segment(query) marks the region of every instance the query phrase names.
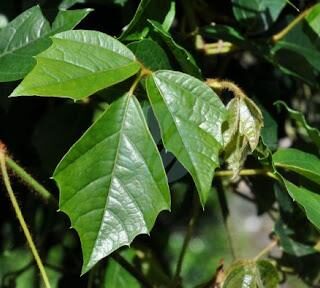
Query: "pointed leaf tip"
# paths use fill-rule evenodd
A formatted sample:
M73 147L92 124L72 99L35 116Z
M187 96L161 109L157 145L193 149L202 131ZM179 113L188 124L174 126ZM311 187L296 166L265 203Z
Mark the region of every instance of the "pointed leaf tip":
M97 262L123 245L129 245L138 234L148 233L154 224L156 218L160 211L170 208L170 195L166 175L162 163L160 155L149 131L139 103L135 97L127 94L111 104L104 113L73 146L59 164L54 173L54 178L60 189L60 209L69 216L72 225L78 233L81 241L84 262L82 270L82 275L92 268Z

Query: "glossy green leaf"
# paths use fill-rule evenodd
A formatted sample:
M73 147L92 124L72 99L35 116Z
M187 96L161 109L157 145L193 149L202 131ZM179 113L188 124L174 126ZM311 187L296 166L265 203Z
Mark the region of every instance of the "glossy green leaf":
M51 27L49 23L43 15L39 6L34 6L21 14L0 31L0 82L17 80L23 78L32 68L35 64L35 60L33 57L50 46L49 36L59 32L73 29L80 21L88 15L91 10L87 9L67 11L60 11L58 14Z
M27 96L32 95L45 96L68 97L77 100L88 96L104 88L111 86L124 80L137 73L140 68L140 64L136 60L135 56L130 50L117 40L112 37L100 32L85 30L74 30L61 33L52 37L53 44L48 49L37 56L37 65L25 78L10 96Z
M171 67L168 57L162 47L154 41L150 39L144 39L139 41L133 42L128 45L128 48L133 52L136 57L144 66L153 71L165 69L170 69Z
M285 149L281 149L274 153L272 157L275 166L278 167L284 168L288 170L296 172L317 183L320 184L320 159L314 155L296 149L290 148Z
M128 245L139 234L149 232L152 227L159 212L170 207L170 196L165 172L156 146L147 127L140 104L134 96L125 95L111 104L105 112L74 145L61 161L55 171L54 176L60 191L60 209L70 217L72 226L78 232L82 246L83 258L83 266L82 273L88 272L99 260L108 255L123 245Z
M226 277L223 283L222 288L277 288L280 281L278 272L276 268L270 261L264 260L260 260L256 262L248 260L240 260L232 265L226 274Z
M225 152L225 158L229 168L234 171L234 177L237 175L245 160L249 152L253 152L257 146L259 141L261 130L263 126L263 117L261 112L257 105L252 100L245 96L241 97L236 96L228 103L227 108L229 115L228 121L223 133Z
M222 103L218 97L206 84L195 78L180 72L168 71L165 70L156 72L148 77L147 82L147 90L151 105L159 124L163 141L166 149L174 154L184 167L189 171L197 187L202 205L206 202L211 187L213 175L215 168L219 166L219 153L223 143L221 129L222 124L226 117L226 111Z
M175 42L171 35L166 31L164 29L160 24L154 21L149 21L154 29L155 33L161 38L175 58L176 60L179 64L183 72L184 72L198 78L201 78L201 72L194 59L192 55L185 49L182 46Z
M232 0L233 8L233 12L237 20L245 25L248 29L248 31L257 33L267 30L275 21L278 17L287 2L286 0Z
M137 9L133 18L124 31L120 36L120 40L124 41L133 41L140 40L146 37L149 31L147 24L147 20L150 19L155 20L161 23L165 22L166 26L168 21L166 18L167 15L171 10L173 0L161 0L161 4L160 6L157 0L141 0L141 1Z
M319 3L315 5L305 18L308 23L316 33L320 36L320 3Z
M282 178L285 186L289 194L292 198L295 201L303 207L307 216L311 223L313 223L319 230L320 226L320 194L317 193L309 190L303 187L299 187L287 180L283 178Z
M290 237L293 235L293 231L288 227L284 224L282 220L278 220L275 225L274 230L274 231L277 235L279 237L281 248L282 246L283 251L291 255L295 256L300 257L316 253L318 252L311 246L309 246L294 240Z
M319 148L320 148L320 131L316 128L310 126L307 122L303 114L300 112L290 108L285 102L281 101L276 101L274 104L278 107L282 106L286 109L289 114L290 118L294 120L297 124L299 126L303 127L306 131L308 135L315 145Z

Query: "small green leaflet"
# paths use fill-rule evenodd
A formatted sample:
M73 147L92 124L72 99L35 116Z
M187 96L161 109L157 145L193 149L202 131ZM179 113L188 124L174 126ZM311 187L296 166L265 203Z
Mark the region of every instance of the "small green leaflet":
M282 177L281 177L286 188L289 194L292 198L295 201L301 205L304 209L308 219L312 223L319 229L320 229L320 194L317 193L309 190L303 187L299 187Z
M17 80L23 78L32 68L35 64L35 60L33 57L50 46L49 36L59 32L73 29L78 23L90 13L91 9L87 9L66 11L59 11L59 12L51 27L49 23L43 15L39 6L34 6L21 14L0 31L0 82Z
M224 106L216 94L205 84L201 81L184 73L164 70L153 73L147 79L147 91L151 104L152 108L159 123L162 137L166 149L174 154L179 161L190 173L196 185L203 206L206 201L211 188L213 175L215 168L219 166L219 153L223 143L221 129L222 124L226 117L226 111Z
M229 115L228 121L223 133L225 152L225 158L229 168L234 172L233 178L237 176L245 160L248 153L254 151L258 144L262 126L263 128L263 117L261 112L257 105L250 99L244 95L235 95L235 97L228 103L227 108Z
M137 73L140 68L140 64L136 60L134 54L124 45L112 37L100 32L84 30L74 30L61 33L52 37L53 45L48 49L37 56L37 64L10 96L29 96L33 95L44 96L67 97L77 100L89 96L102 89L113 85L124 80Z
M272 157L275 166L287 169L295 172L319 184L320 184L320 159L316 156L296 149L290 148L285 149L281 149L274 153Z
M135 97L127 94L111 104L104 113L72 147L59 164L54 173L54 178L59 186L60 196L59 208L70 217L72 226L78 232L82 246L83 258L83 266L82 273L87 273L98 261L124 245L129 245L138 234L148 233L154 224L156 218L160 211L170 208L170 195L165 172L162 163L160 155L149 131L139 103Z
M249 260L240 260L233 264L229 269L226 274L225 280L222 285L222 288L277 288L280 281L280 277L276 268L270 261L264 260L255 261Z

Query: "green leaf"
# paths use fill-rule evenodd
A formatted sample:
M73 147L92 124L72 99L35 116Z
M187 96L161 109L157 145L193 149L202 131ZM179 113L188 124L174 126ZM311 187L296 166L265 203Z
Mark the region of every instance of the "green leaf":
M303 187L299 187L282 177L283 182L289 194L292 198L295 201L301 205L304 209L308 219L312 223L319 229L320 229L320 194L311 191Z
M183 72L184 72L200 79L202 78L201 73L201 72L194 59L192 55L185 49L174 41L174 40L168 32L164 30L162 26L158 23L150 20L151 21L149 21L154 29L155 33L161 38L175 58L179 64Z
M108 263L104 277L103 284L101 287L108 288L141 288L141 286L139 282L126 270L118 263L114 260L111 257L108 261ZM131 249L128 249L121 253L121 256L126 258L126 260L131 262L135 255Z
M48 49L37 56L37 65L25 78L10 96L28 96L32 95L45 96L68 97L77 100L88 96L104 88L111 86L124 80L137 73L140 68L140 64L136 60L134 55L130 50L117 40L112 37L100 32L83 30L75 30L61 33L52 37L53 45Z
M154 41L150 39L146 39L134 42L133 42L128 45L128 48L134 53L136 57L143 65L151 70L155 71L163 69L169 69L171 68L168 57L162 47Z
M319 148L320 148L320 132L319 130L315 128L310 126L307 122L304 116L301 112L294 110L288 107L286 103L282 101L276 101L274 104L278 107L279 107L283 106L288 112L291 119L295 120L296 124L303 127L306 131L308 135L315 145Z
M154 73L147 78L147 91L151 104L153 110L160 126L162 138L166 149L174 154L181 163L190 173L196 185L203 206L206 201L211 187L213 175L215 168L219 166L219 153L223 143L221 129L222 124L226 117L226 111L222 103L216 94L205 84L201 81L195 78L180 72L162 70Z
M278 272L276 268L270 261L264 260L260 260L256 262L249 260L240 260L232 265L226 273L226 277L223 283L222 288L277 288L280 281Z
M263 116L264 124L264 125L261 130L261 138L263 142L266 146L272 150L276 149L278 145L278 125L274 118L272 116L264 107L260 106L261 111Z
M32 68L35 64L35 60L33 57L50 46L49 36L59 32L73 29L80 21L88 15L91 10L87 9L67 11L60 11L57 16L51 27L49 23L44 17L39 6L35 6L27 10L12 21L0 31L0 82L3 82L17 80L23 78Z
M316 182L316 183L320 184L320 159L314 155L296 149L290 148L285 149L281 149L274 153L272 157L275 166L278 167L284 168L288 170L293 171L299 174L304 176L312 181Z
M287 2L286 0L232 0L233 6L233 12L236 19L241 23L247 26L249 31L254 33L265 31L273 24L278 17L282 10L285 6Z
M285 36L285 37L278 41L276 43L270 51L274 59L280 66L284 72L304 80L313 85L315 82L320 70L320 43L318 40L319 37L308 24L306 20L302 20L289 31Z
M295 256L300 257L316 253L318 252L312 247L299 242L294 240L290 237L294 234L292 230L288 227L283 222L282 220L278 220L275 225L274 230L280 240L280 244L283 250L287 253Z
M78 3L84 3L87 1L85 0L63 0L59 5L59 9L68 9L74 5Z
M249 152L253 152L257 146L259 141L261 130L263 126L263 117L261 112L257 105L249 98L243 95L244 96L236 96L228 103L227 108L229 115L228 121L223 133L225 152L225 158L229 168L234 171L234 177L237 175L245 160Z
M60 194L60 209L70 217L72 225L78 232L82 246L83 258L83 266L82 273L88 272L99 260L108 255L123 245L128 245L139 234L149 232L152 227L159 212L170 207L170 195L167 180L160 156L146 124L141 107L135 97L127 94L111 104L105 112L74 145L58 165L53 176L59 186Z
M122 41L134 41L141 40L146 37L149 32L149 29L147 25L149 19L155 20L161 23L165 23L166 28L169 22L166 18L168 12L172 10L172 6L173 0L162 0L160 6L157 0L141 0L141 1L137 9L133 18L119 38Z
M315 5L305 18L308 23L316 33L320 36L320 3L319 3Z

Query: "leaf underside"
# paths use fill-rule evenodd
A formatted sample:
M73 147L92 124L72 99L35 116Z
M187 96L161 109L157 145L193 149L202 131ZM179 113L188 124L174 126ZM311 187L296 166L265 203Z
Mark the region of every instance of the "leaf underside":
M60 209L70 217L72 226L79 233L83 254L83 266L82 273L87 272L101 259L124 245L129 245L138 234L148 233L154 224L156 218L160 211L170 208L170 198L166 175L156 146L147 127L140 105L135 97L127 94L111 104L103 114L74 145L62 160L56 169L54 176L60 191Z
M53 43L47 50L36 56L37 63L35 67L25 78L21 83L13 92L10 96L29 96L33 95L44 96L67 97L77 100L88 96L104 88L108 87L124 80L137 73L140 68L140 64L136 60L134 54L124 45L112 37L100 32L84 30L74 30L56 34L52 39Z
M219 153L223 143L221 129L222 124L226 117L226 111L222 103L216 94L200 80L180 72L162 70L155 73L148 77L147 82L147 92L154 112L160 126L163 141L167 150L173 153L180 162L190 173L196 185L203 206L206 201L211 188L213 175L215 168L219 166Z

